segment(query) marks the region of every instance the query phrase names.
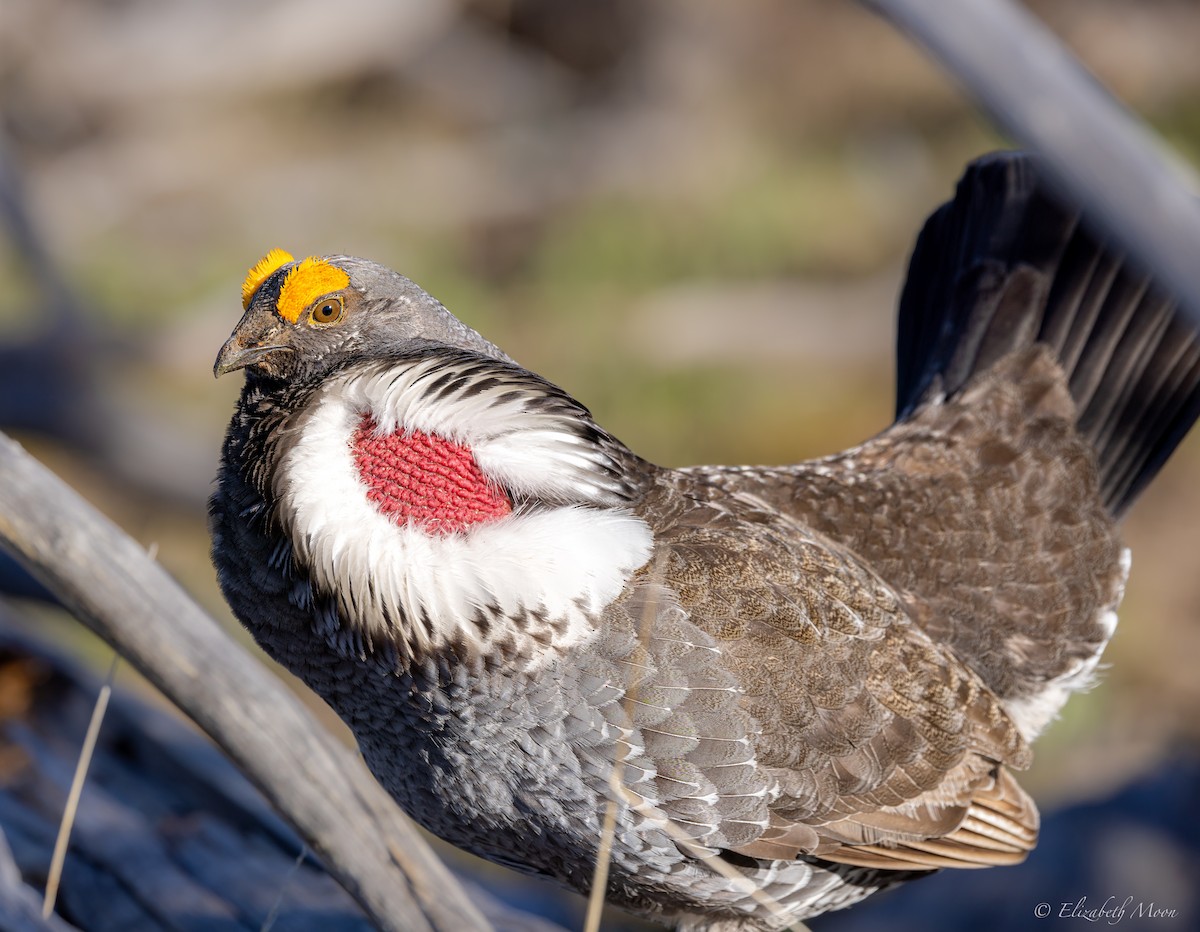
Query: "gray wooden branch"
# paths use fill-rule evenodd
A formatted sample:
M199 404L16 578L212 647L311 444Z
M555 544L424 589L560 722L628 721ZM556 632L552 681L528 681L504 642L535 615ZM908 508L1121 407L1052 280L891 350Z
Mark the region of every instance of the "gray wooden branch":
M409 822L356 758L318 725L300 702L207 616L139 546L9 438L0 433L0 538L79 618L127 659L221 746L295 828L380 927L391 932L463 932L490 927Z
M1170 164L1143 125L1117 104L1048 30L1032 16L1008 0L862 0L896 24L940 61L1022 146L1040 155L1068 196L1086 208L1111 235L1177 296L1200 326L1200 205L1181 182L1196 186L1183 167Z

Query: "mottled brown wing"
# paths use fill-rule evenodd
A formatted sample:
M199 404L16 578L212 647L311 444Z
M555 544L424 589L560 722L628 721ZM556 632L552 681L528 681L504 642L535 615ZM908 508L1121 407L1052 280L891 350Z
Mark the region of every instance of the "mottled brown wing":
M1124 579L1119 539L1098 495L1096 471L1087 445L1070 424L1071 405L1060 371L1047 352L1034 348L1005 360L955 399L926 407L861 446L831 458L789 467L732 469L707 467L689 471L726 494L785 514L853 551L890 585L913 596L920 609L919 623L938 643L954 651L1005 701L1037 694L1047 682L1095 656L1112 632L1104 614L1118 603Z
M756 773L768 781L765 828L735 850L749 856L783 858L806 853L837 861L860 851L859 859L897 869L995 862L1022 856L1036 835L1036 813L999 765L1026 766L1029 751L994 697L971 671L912 622L908 606L875 574L850 553L780 514L753 507L680 473L666 473L659 489L641 507L655 528L660 550L653 571L686 611L689 622L710 637L719 652L712 660L740 686L740 706L753 719ZM1004 790L1004 823L989 834L977 831L1000 787ZM705 772L710 762L692 757L690 764ZM921 848L931 839L941 839L936 850Z

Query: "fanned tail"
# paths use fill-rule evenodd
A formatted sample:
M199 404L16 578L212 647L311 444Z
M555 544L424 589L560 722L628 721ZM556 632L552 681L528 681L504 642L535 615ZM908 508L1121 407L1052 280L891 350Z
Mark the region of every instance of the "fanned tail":
M902 420L930 396L957 394L973 376L1013 351L1039 342L1051 348L1066 374L1078 414L1077 427L1095 449L1103 502L1113 516L1121 515L1156 474L1200 414L1200 343L1195 329L1168 294L1094 233L1080 212L1066 208L1051 193L1034 158L1014 153L998 153L973 162L960 182L954 199L931 216L918 239L901 299L897 348L897 415Z

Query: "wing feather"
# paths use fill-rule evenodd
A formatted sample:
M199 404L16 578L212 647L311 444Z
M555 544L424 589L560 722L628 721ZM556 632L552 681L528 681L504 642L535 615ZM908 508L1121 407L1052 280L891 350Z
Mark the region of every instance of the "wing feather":
M911 596L894 591L851 552L773 510L748 508L705 487L681 496L676 485L642 506L656 531L655 579L687 617L672 616L674 631L651 630L655 637L712 645L707 661L737 687L738 708L749 716L744 738L752 744L752 765L727 750L740 747L741 733L713 736L720 718L691 707L653 724L646 752L653 759L656 750L687 756L686 767L673 760L660 770L662 807L695 838L707 812L713 823L705 842L720 848L727 826L740 841L726 849L754 858L785 859L810 854L843 864L903 871L1002 863L1021 859L1036 839L1037 812L1004 768L1027 766L1030 751L995 696L954 654L934 642L913 617L921 610ZM741 807L723 816L715 800L741 797ZM732 762L744 764L733 781L716 770ZM768 788L739 786L751 774Z

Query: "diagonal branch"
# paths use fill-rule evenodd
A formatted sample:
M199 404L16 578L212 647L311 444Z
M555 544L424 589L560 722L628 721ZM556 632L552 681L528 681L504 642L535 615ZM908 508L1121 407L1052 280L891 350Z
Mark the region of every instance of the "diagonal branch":
M1138 258L1143 266L1181 298L1193 321L1200 324L1200 203L1183 184L1196 181L1181 165L1171 165L1153 136L1112 98L1044 26L1009 0L863 0L864 4L890 19L950 71L1019 143L1042 157L1051 173L1070 198L1085 207L1119 244Z
M381 929L393 932L488 930L489 925L409 822L352 753L326 733L288 689L239 647L137 544L6 436L0 436L0 540L81 620L119 652L216 741L285 816Z

